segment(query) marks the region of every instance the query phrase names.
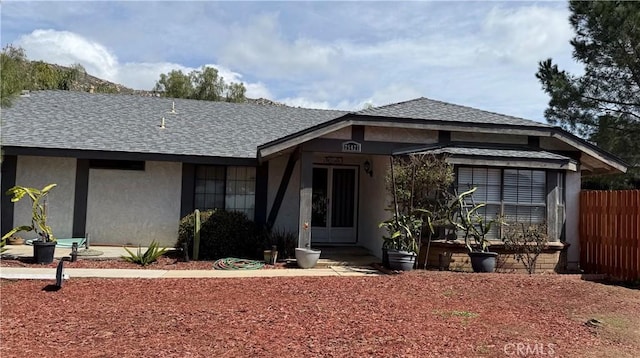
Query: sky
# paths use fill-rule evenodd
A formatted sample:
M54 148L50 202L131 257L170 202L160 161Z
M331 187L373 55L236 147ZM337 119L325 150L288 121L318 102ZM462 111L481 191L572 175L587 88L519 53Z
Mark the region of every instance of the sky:
M544 122L544 111L549 101L535 76L539 61L549 58L571 73L581 73L582 67L572 59L569 41L575 35L568 22L569 12L567 2L474 1L375 2L353 1L280 2L164 1L19 1L3 0L0 6L0 39L3 47L10 44L24 48L28 58L64 65L79 63L92 75L136 89L152 89L160 74L176 69L188 72L206 65L216 67L227 82L243 82L250 98L265 98L295 106L326 109L359 110L369 104L377 106L424 97Z

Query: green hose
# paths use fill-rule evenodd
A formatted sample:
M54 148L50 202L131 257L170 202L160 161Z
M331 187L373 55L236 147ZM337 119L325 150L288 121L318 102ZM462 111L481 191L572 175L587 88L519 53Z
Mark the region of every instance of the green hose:
M261 261L244 259L232 258L224 258L216 260L213 264L213 269L218 270L253 270L262 269L265 264Z

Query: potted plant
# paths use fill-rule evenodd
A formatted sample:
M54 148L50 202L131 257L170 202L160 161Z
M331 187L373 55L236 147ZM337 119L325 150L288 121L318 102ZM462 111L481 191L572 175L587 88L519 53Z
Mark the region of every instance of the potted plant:
M43 264L52 263L56 244L56 240L52 232L51 228L47 223L46 202L46 198L50 190L54 188L57 184L49 184L42 189L38 189L20 186L14 186L5 193L12 196L11 201L13 203L17 202L26 196L30 198L32 202L32 214L31 225L25 225L16 227L2 237L3 241L16 233L23 231L25 232L34 231L38 237L33 243L34 251L34 262Z
M454 197L450 204L450 208L453 215L450 216L450 222L456 229L456 231L461 231L464 236L465 246L467 247L472 267L474 272L492 272L495 270L497 253L489 251L490 241L486 238L493 225L497 220L486 221L482 216L478 214L478 210L485 206L485 203L477 204L473 202L472 195L478 189L475 187Z
M396 270L408 271L413 269L419 249L419 244L420 236L423 224L423 219L419 216L415 214L406 214L398 213L394 217L379 224L380 228L385 227L389 233L389 236L384 238L383 249L383 256L385 247L387 252L389 268Z

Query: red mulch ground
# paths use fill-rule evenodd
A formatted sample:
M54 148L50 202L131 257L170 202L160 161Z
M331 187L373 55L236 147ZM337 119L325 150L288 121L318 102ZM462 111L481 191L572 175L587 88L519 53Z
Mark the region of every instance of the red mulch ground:
M312 277L215 279L71 279L57 292L43 290L49 281L1 281L1 357L146 357L151 356L174 357L250 356L325 357L407 357L546 356L569 357L636 356L640 348L640 291L580 280L576 276L546 275L533 276L496 274L472 274L445 272L415 272L403 274L372 277ZM599 318L604 326L595 329L584 324L590 318Z

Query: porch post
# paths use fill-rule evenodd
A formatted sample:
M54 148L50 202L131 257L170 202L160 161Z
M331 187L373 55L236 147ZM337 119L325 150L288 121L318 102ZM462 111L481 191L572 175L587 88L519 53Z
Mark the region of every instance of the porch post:
M311 233L312 193L313 159L313 152L302 152L300 158L300 193L299 216L299 236L298 247L311 247Z

